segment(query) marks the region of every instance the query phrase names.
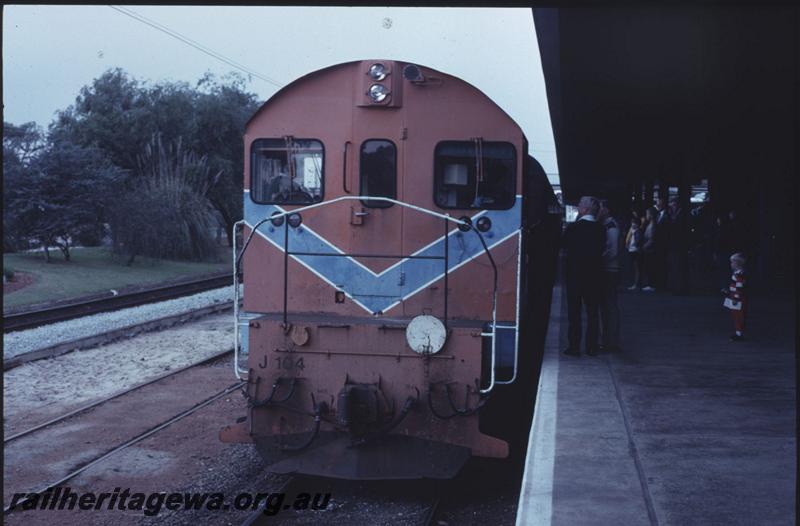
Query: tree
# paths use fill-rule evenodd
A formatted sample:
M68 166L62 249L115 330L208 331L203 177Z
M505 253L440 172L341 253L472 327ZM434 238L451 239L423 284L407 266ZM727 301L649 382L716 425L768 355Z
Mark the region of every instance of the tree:
M111 215L112 235L115 253L128 256L128 265L132 264L138 255L160 258L204 260L216 255L216 246L209 230L213 222L212 209L207 197L218 176L211 173L206 157L184 150L180 139L173 145L165 148L160 136L155 135L139 159L136 176L129 179Z
M48 145L30 164L23 181L14 181L9 198L9 204L13 211L15 223L26 235L39 241L44 250L46 261L50 261L49 247L57 247L63 252L66 261L70 261L70 249L74 240L83 233L102 224L104 208L109 199L115 185L121 178L120 170L113 166L98 149L78 146L68 142L56 142Z
M82 88L74 104L58 114L56 120L50 125L50 138L57 142L70 142L86 147L93 147L102 150L115 166L131 171L135 168L136 158L155 129L151 120L152 112L142 86L138 81L129 78L123 70L118 68L107 71L88 86Z
M44 146L44 136L42 130L32 122L27 123L17 126L4 121L3 128L3 242L4 251L11 252L25 246L26 237L23 226L18 219L20 213L17 209L19 202L18 191L26 184L31 174L31 164Z
M154 134L158 134L165 144L176 144L180 141L191 149L194 145L194 138L197 132L197 101L199 94L186 83L182 82L163 82L143 90L143 96L146 101L148 116L142 124L142 130L149 132L143 138L145 142L136 149L137 158L151 141Z
M35 157L37 153L43 148L45 144L43 130L34 122L30 122L17 126L4 121L3 126L3 142L4 160L8 157L12 157L18 162L24 165L28 165Z
M197 121L193 144L194 150L207 153L212 173L221 173L218 182L210 189L209 198L223 222L229 246L233 244L232 233L234 223L242 218L244 155L243 135L246 122L260 106L255 95L244 90L244 80L241 76L232 74L219 81L211 74L206 74L198 83L198 87L203 89L196 100L196 117Z
M73 105L59 114L50 129L51 136L63 138L80 145L97 147L105 151L114 164L128 171L131 177L138 177L137 159L155 135L159 135L164 144L173 144L180 140L189 149L207 158L209 176L220 173L207 195L223 224L230 244L233 224L242 217L243 136L245 122L259 108L255 95L246 91L244 78L233 74L219 79L208 73L193 87L181 82L165 82L149 86L129 77L119 68L106 72L83 89Z

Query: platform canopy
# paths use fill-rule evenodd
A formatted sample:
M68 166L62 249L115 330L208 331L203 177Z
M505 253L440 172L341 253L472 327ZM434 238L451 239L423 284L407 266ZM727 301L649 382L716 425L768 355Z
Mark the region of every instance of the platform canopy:
M798 108L798 8L788 6L667 7L626 5L614 7L591 8L533 9L557 146L562 189L570 201L582 193L610 194L633 183L664 181L673 186L709 179L719 183L730 181L742 189L761 180L784 179L793 168Z

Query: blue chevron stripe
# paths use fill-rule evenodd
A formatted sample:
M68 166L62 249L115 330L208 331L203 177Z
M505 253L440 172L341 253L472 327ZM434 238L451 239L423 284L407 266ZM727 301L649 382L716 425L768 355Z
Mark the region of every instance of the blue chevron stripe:
M292 255L290 256L335 288L342 290L355 302L371 314L385 312L444 276L444 260L405 259L378 273L373 271L351 257ZM482 216L490 217L493 227L483 235L487 245L491 248L518 233L521 222L521 197L518 196L514 206L508 210L495 210L481 211L473 216L473 221ZM455 228L449 232L449 258L448 273L485 252L476 232L462 232ZM304 224L297 228L289 228L289 251L340 254L344 252ZM276 211L283 212L281 207L274 205L262 205L255 203L245 193L244 214L245 221L249 227ZM284 227L275 227L268 222L257 229L260 235L282 251L284 242ZM431 256L444 256L444 235L412 255Z

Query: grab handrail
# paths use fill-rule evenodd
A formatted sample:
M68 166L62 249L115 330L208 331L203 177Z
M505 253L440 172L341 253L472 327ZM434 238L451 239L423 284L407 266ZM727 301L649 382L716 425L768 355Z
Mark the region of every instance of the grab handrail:
M481 394L487 394L492 391L496 383L495 366L496 368L497 300L498 274L497 267L486 242L481 233L472 223L414 205L390 198L374 196L343 196L327 201L319 202L292 210L285 210L276 212L271 215L260 220L253 226L241 249L237 255L236 232L237 228L248 223L244 219L235 223L233 228L234 276L234 339L234 367L237 379L242 379L240 374L247 371L239 368L238 359L239 337L239 311L238 307L239 295L239 285L238 278L239 270L244 254L257 230L266 222L275 220L294 213L298 213L343 201L356 200L384 201L436 217L449 221L461 226L466 226L477 235L492 266L493 272L492 317L492 329L490 333L481 333L481 335L492 339L490 382L488 388L479 390ZM449 247L449 232L445 233L445 264L449 267L447 259ZM284 246L284 258L288 257L288 247ZM288 239L288 221L285 220L286 235ZM284 298L284 319L286 316L286 298ZM448 292L445 288L445 313ZM446 280L450 268L445 268L445 278ZM349 254L339 254L344 257L349 257ZM285 238L285 245L288 244Z

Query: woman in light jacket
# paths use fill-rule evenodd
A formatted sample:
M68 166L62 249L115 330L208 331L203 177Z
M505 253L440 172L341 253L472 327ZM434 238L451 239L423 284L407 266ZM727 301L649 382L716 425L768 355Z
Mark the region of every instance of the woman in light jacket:
M643 240L642 247L644 266L644 278L645 286L642 290L648 292L656 291L653 286L654 275L657 263L655 249L655 241L657 210L653 207L646 209L645 222L643 232Z

